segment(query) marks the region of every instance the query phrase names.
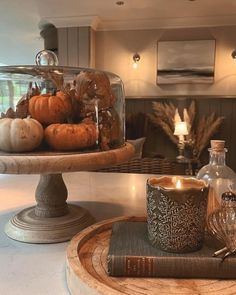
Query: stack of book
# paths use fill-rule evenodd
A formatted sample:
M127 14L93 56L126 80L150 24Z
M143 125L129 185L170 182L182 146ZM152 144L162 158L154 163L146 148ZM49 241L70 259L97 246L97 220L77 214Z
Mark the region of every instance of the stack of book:
M236 279L236 256L232 255L223 260L221 257L212 257L212 254L221 247L216 241L209 237L205 238L205 243L201 249L194 252L181 254L165 252L151 245L148 239L147 222L116 222L113 225L108 255L108 274L112 276L148 277L161 277L184 278L207 278L230 279Z

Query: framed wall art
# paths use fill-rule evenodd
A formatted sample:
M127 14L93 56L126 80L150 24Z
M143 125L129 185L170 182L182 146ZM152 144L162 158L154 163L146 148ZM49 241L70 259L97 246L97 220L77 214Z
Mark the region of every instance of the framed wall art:
M165 84L188 83L213 83L214 81L215 50L215 40L195 40L193 41L162 41L158 42L157 52L158 56L157 73L157 84Z

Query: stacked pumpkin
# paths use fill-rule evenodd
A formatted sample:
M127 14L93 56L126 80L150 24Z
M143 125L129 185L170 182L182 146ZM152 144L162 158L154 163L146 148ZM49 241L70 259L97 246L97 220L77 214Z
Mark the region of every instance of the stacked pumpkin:
M95 123L91 120L86 123L73 124L65 123L72 115L72 103L71 98L62 91L58 91L54 96L50 94L33 96L29 101L29 112L32 117L45 126L47 126L44 131L44 137L49 146L56 150L70 151L71 150L77 150L92 146L96 143L97 137L96 127Z
M63 91L57 91L54 95L50 94L40 94L39 91L34 92L19 102L16 108L16 113L11 108L6 114L2 114L0 121L0 150L8 152L27 152L32 151L40 146L45 139L47 145L56 150L67 151L79 150L94 146L99 138L101 149L110 149L109 144L120 137L120 123L118 115L112 107L114 103L115 99L111 91L109 80L105 74L81 72L76 79L76 86L73 90L67 91L62 87ZM98 105L99 118L100 123L97 127L93 120L95 114L91 107L93 108L94 99L99 102ZM97 86L100 82L99 93L93 93L91 86L91 80Z

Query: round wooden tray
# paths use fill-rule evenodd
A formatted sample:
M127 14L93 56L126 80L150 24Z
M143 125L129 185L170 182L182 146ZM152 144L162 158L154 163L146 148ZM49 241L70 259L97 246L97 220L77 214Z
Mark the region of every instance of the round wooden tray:
M143 278L109 277L106 272L107 268L106 260L107 256L112 224L117 221L143 221L145 218L133 217L120 217L104 221L91 226L81 232L73 238L69 245L67 252L67 284L72 295L86 294L87 295L116 295L127 294L132 295L169 294L189 294L193 295L206 294L222 294L227 295L232 294L236 294L236 280L216 280L194 279L175 279L153 278Z

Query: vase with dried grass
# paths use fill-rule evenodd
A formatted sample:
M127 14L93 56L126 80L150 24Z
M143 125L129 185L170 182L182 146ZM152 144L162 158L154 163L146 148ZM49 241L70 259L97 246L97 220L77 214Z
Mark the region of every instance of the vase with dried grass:
M172 142L178 147L179 142L178 137L174 135L175 126L178 122L183 121L187 124L188 134L184 136L185 149L187 153L187 157L189 162L193 165L198 165L200 157L204 149L209 145L209 141L218 130L222 123L225 117L218 116L214 113L197 118L196 113L196 104L194 100L192 100L188 108L184 108L182 118L181 117L178 108L177 109L173 103L152 102L153 113L149 115L150 120L155 126L160 126Z

